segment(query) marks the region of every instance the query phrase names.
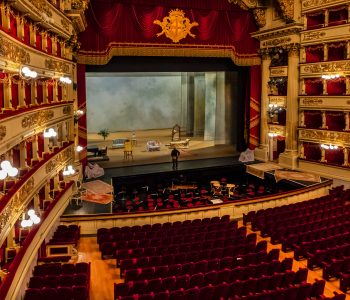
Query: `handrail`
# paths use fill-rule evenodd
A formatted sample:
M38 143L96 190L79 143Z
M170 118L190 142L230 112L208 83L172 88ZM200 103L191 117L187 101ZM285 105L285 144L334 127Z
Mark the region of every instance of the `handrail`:
M6 299L7 294L12 284L17 271L22 262L23 258L34 239L39 230L44 223L50 216L50 214L55 206L63 197L70 189L75 182L72 181L67 184L63 190L59 192L55 198L44 212L41 218L42 218L41 223L38 225L34 226L25 239L22 246L19 251L16 255L14 259L9 268L8 273L4 279L4 280L0 286L0 299Z

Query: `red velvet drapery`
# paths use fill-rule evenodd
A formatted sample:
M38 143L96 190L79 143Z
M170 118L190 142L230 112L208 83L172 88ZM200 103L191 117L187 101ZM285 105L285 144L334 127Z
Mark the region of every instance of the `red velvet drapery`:
M37 82L37 103L39 104L43 103L43 86L41 82Z
M320 111L306 111L305 109L304 114L304 123L307 129L308 128L321 128L322 126L322 112Z
M31 103L31 84L27 82L25 84L25 102L28 107Z
M228 56L243 55L257 57L258 41L252 38L249 34L257 30L253 16L251 12L243 10L237 6L229 3L225 0L212 1L186 0L188 1L169 0L165 3L159 4L159 1L149 1L129 0L118 2L111 0L91 0L86 15L88 25L86 30L80 34L79 40L82 44L80 51L80 58L88 55L91 62L92 57L108 56L111 48L124 49L124 55L128 55L129 47L157 47L164 51L164 55L172 55L168 47L183 48L189 47L193 53L197 52L198 56L206 56L202 49L210 49L214 51L221 49L229 52ZM183 10L190 22L196 22L200 25L192 27L191 31L195 36L194 38L188 35L177 44L164 35L157 37L157 33L162 31L161 27L153 22L167 17L170 11L177 8ZM144 50L139 49L139 55L146 55ZM202 50L202 55L198 54Z
M343 131L345 128L345 117L343 112L326 112L326 125L329 130L339 131Z
M251 66L250 69L250 99L248 99L249 103L249 149L253 149L259 144L260 130L260 108L261 76L261 70L260 66Z

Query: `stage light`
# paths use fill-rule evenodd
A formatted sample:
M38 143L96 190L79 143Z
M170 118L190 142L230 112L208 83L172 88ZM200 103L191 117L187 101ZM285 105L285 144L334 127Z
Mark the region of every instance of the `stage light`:
M45 129L44 133L44 137L47 138L55 137L57 136L57 132L52 128L50 128L46 131Z
M17 176L18 172L18 169L12 166L10 162L7 160L3 161L2 161L0 165L1 166L0 175L0 180L2 180L6 178L7 176L12 177L13 177Z
M75 170L74 170L72 165L68 165L68 167L67 165L62 173L64 176L74 175L75 174Z
M75 148L76 152L81 152L84 148L81 146L80 145L76 146L76 150Z

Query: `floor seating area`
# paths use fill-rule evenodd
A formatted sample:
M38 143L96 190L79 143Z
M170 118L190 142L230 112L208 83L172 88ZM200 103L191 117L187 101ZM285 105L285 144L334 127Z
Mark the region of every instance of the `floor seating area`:
M90 263L81 262L74 264L69 263L65 264L55 263L36 265L33 271L33 275L30 279L27 289L25 293L24 300L85 300L89 299L90 275Z
M294 251L294 259L299 260L307 259L307 266L309 270L322 269L322 277L326 280L340 279L339 284L340 289L344 292L350 289L350 224L349 220L350 212L350 206L348 202L350 199L350 191L342 189L344 187L338 187L330 191L329 195L307 201L259 211L255 212L250 212L244 216L243 224L251 223L253 230L260 230L262 236L267 236L271 237L271 243L276 244L281 243L283 252Z

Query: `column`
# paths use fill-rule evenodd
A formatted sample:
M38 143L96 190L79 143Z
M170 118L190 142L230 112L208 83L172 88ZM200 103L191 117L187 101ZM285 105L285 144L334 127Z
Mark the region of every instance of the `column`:
M322 60L327 61L328 61L328 44L326 43L323 45L324 59Z
M322 162L326 163L327 162L325 158L325 150L322 146L321 149L321 158L320 162Z
M44 153L48 153L50 152L49 145L49 138L45 138L44 136ZM43 133L38 133L44 135L44 131Z
M262 63L261 67L262 71L261 82L261 102L260 111L261 109L260 116L260 142L259 147L255 149L255 155L256 159L264 161L268 161L268 122L267 118L268 102L268 84L270 75L270 71L269 69L271 61L271 57L270 57L268 49L261 49L260 52L262 59Z
M39 34L41 35L42 45L42 50L46 52L47 52L47 32L43 31Z
M25 101L25 81L23 80L19 80L18 89L18 108L23 108L27 107Z
M68 132L67 127L67 123L66 121L62 123L62 141L68 141Z
M322 79L323 90L322 94L323 92L323 95L328 95L327 90L327 79Z
M37 212L39 211L40 207L40 201L39 194L37 193L35 193L33 197L33 209Z
M306 54L305 47L301 47L300 50L300 61L301 63L305 63L306 61Z
M304 147L302 142L300 145L299 152L299 158L305 159L304 151Z
M23 142L20 142L19 146L20 162L20 167L21 169L25 169L27 167L26 160L26 152L25 141L21 141Z
M1 19L2 27L3 27L8 30L10 30L10 11L9 6L4 4L5 3L1 3L0 5L1 11Z
M32 138L32 155L33 155L32 159L38 159L38 146L37 137L35 134Z
M63 41L59 41L61 48L60 46L61 50L61 57L64 58L65 58L65 43Z
M4 108L8 110L12 110L12 103L11 99L12 97L12 92L11 88L12 84L11 75L9 74L7 74L7 80L5 81L3 86L4 90Z
M347 51L346 55L346 59L350 59L350 41L347 41L347 47L346 51L347 49L346 53Z
M205 120L205 77L204 73L196 73L194 77L194 136L203 136L204 134Z
M52 54L56 56L57 56L57 38L54 34L51 38L52 40Z
M346 89L346 95L349 95L350 93L350 77L345 77Z
M300 94L302 95L306 95L305 86L305 82L303 78L302 78L300 79L299 80L299 84Z
M58 84L57 80L54 80L53 87L53 102L56 102L54 103L58 102Z
M349 153L348 148L344 147L343 149L344 161L343 166L348 167L349 165L349 159L348 161L349 157Z
M326 8L325 12L324 16L325 14L325 21L324 26L327 27L329 22L329 12Z
M284 167L292 169L297 169L297 163L298 154L297 141L298 111L298 94L299 72L299 44L295 44L290 46L288 54L288 77L287 86L286 109L286 137L285 141L286 145L286 151L279 156L279 164Z
M43 81L42 83L43 87L43 103L46 104L48 103L48 85L47 81Z
M45 200L52 200L52 199L50 195L50 180L48 180L45 185Z
M14 247L16 246L15 239L15 226L12 226L12 227L8 234L6 240L7 238L7 248Z
M326 111L322 111L322 127L320 128L324 129L328 129L328 126L326 124Z
M307 28L307 15L303 15L303 26L304 24L303 29L306 30Z
M34 47L36 46L36 26L31 23L29 23L30 39L30 45Z
M299 121L300 119L299 126L301 127L305 127L305 117L304 110L302 110L301 112L300 110L299 117Z
M188 133L187 116L188 118L188 79L187 72L182 72L181 75L181 128L185 135L189 134ZM67 101L66 92L67 85L63 85L62 88L62 99Z

